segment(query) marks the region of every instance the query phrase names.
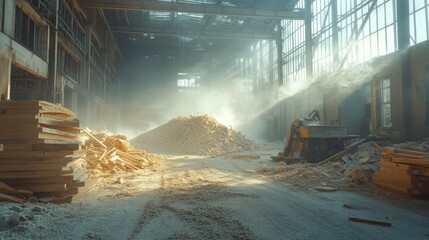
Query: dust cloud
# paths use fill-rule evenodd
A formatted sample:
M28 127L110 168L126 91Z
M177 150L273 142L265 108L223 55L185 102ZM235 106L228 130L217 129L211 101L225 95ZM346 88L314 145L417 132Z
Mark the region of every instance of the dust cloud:
M182 71L176 68L166 69L158 68L134 70L127 78L133 79L129 85L123 88L123 98L121 123L118 131L132 138L165 123L174 117L193 114L200 115L206 114L215 117L218 121L226 126L239 130L253 138L259 137L255 132L260 132L266 127L263 115L277 104L310 89L318 91L329 91L336 94L335 98L342 99L353 92L364 84L370 82L378 72L391 65L392 57L391 55L364 63L353 65L342 71L334 71L330 70L316 78L297 84L278 86L276 82L257 82L257 90L253 89L253 79L239 77L219 71L218 74L208 74L204 66L196 66L186 72L202 73L199 87L177 87L177 73ZM308 100L308 104L323 101L320 94Z

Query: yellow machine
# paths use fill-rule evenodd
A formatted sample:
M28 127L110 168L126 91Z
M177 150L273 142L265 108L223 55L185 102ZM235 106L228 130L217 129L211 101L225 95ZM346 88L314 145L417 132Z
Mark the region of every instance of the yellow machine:
M288 163L305 160L308 162L319 162L343 150L346 145L349 141L351 136L348 133L348 126L328 125L322 125L320 119L318 110L314 110L307 118L301 119L297 119L292 122L290 130L287 135L283 152L281 152L276 156L272 156L271 158L277 161L284 161Z

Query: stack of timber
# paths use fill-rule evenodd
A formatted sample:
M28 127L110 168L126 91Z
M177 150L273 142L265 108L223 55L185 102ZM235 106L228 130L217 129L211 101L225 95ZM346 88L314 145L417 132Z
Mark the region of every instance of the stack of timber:
M392 148L383 148L384 155L380 160L380 166L379 171L374 174L373 178L373 182L380 187L399 192L417 196L429 196L429 153L425 152L416 151Z
M14 188L33 192L37 197L70 197L79 193L88 188L86 181L86 173L83 166L84 162L80 157L81 153L78 139L80 134L79 123L74 113L69 110L58 105L43 101L1 101L0 106L0 143L2 147L0 154L0 181Z
M120 172L125 172L147 168L155 165L163 159L161 156L144 151L134 149L129 142L127 137L122 135L112 135L106 132L102 132L96 133L89 130L84 130L89 137L88 141L86 143L86 168L90 171L90 175L95 178L100 177L110 177Z

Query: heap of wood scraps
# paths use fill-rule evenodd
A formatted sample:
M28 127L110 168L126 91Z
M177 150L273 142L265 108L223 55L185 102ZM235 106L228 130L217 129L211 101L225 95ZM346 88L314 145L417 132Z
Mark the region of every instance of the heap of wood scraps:
M429 195L429 153L417 151L392 148L383 148L384 155L380 160L380 166L379 171L374 174L372 179L375 184L383 188L399 192L417 196L425 196Z
M246 138L244 135L229 128L220 123L213 117L206 115L192 115L188 116L179 116L156 128L140 135L131 141L137 147L153 152L168 154L181 154L192 155L215 156L238 152L254 150L258 148L264 149L260 145Z
M92 177L111 177L116 173L137 170L147 168L154 165L158 162L163 159L163 158L155 154L149 153L142 150L135 150L130 144L126 136L120 135L113 136L105 132L97 133L93 133L88 130L84 130L90 138L85 144L87 149L86 154L86 168L89 169Z
M0 154L0 181L12 188L33 192L37 196L41 197L50 196L69 196L77 194L85 184L85 172L81 170L80 151L80 144L78 140L80 132L79 123L74 113L69 110L58 105L42 101L1 101L0 106L0 143L2 147ZM4 194L13 194L10 192L0 192Z

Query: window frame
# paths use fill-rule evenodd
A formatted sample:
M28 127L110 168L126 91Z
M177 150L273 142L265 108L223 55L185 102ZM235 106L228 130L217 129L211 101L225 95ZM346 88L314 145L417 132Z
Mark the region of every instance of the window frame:
M376 81L376 107L377 125L377 129L389 129L393 127L392 114L391 88L391 82L392 82L390 77L386 77L380 79ZM390 119L388 124L386 124L386 116L385 112L388 105L389 107L390 115ZM385 99L385 95L384 95L386 90L389 91L389 96L387 102ZM386 85L386 81L390 81L389 82L388 86L384 86Z

